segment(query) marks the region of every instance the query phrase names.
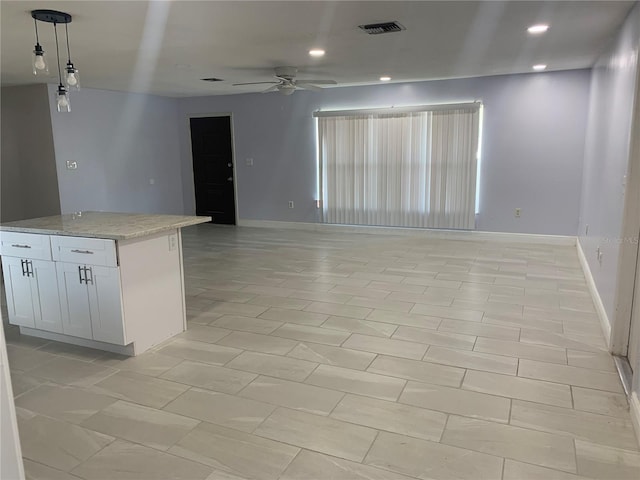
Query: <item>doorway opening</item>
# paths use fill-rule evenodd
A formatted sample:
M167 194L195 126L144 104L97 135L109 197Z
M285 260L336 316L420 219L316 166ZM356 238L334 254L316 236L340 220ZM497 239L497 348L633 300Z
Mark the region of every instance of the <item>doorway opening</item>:
M196 210L196 215L212 216L212 223L236 225L236 209L234 167L231 116L227 115L190 118L190 125Z

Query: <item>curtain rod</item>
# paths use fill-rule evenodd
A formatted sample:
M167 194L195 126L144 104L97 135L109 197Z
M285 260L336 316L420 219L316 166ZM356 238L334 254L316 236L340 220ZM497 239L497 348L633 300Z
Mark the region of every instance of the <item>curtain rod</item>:
M479 102L456 103L448 104L421 105L411 106L393 107L362 109L339 110L317 111L313 112L313 117L322 117L343 116L362 115L383 114L404 113L430 111L448 110L466 108L472 108L479 109L483 103Z

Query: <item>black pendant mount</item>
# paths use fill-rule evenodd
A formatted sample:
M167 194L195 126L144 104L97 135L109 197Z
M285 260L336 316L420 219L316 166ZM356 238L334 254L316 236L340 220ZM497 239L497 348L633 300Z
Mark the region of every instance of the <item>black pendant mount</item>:
M31 16L36 20L45 22L49 23L60 24L66 24L72 22L72 16L64 12L56 11L54 10L42 9L31 11Z

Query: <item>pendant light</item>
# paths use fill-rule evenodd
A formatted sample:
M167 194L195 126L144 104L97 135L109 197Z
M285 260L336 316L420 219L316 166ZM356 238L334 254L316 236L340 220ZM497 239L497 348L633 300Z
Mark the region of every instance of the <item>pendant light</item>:
M45 53L42 47L39 43L39 39L37 25L37 21L34 16L34 21L36 37L36 43L34 47L32 59L33 75L48 75L49 72L48 65Z
M56 43L57 62L59 78L59 85L57 89L57 95L56 99L58 112L70 112L70 105L68 91L63 84L62 81L59 52L59 47L57 31L57 23L54 23L54 28Z
M56 58L57 62L59 83L56 93L56 103L58 112L70 112L69 90L68 87L78 87L78 82L77 71L71 61L68 37L68 25L72 20L71 15L63 12L52 10L35 10L30 13L35 20L36 30L36 46L34 52L34 61L33 59L34 72L43 70L42 65L42 61L46 62L44 59L44 52L39 43L37 31L37 21L41 21L49 23L53 23L56 43ZM64 24L67 31L67 51L69 55L69 60L65 69L65 80L67 87L63 84L62 71L60 64L59 47L59 43L57 29L57 24Z
M68 60L65 69L65 80L67 91L76 90L76 91L80 90L79 73L71 60L70 49L69 44L68 23L65 24L66 44L67 48Z

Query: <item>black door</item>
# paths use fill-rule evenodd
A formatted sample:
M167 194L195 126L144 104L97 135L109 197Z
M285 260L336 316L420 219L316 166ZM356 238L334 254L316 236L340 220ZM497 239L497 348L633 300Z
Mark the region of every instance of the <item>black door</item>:
M234 190L231 130L231 119L228 115L218 117L190 118L196 209L196 214L211 216L213 223L228 224L235 224L235 194Z

